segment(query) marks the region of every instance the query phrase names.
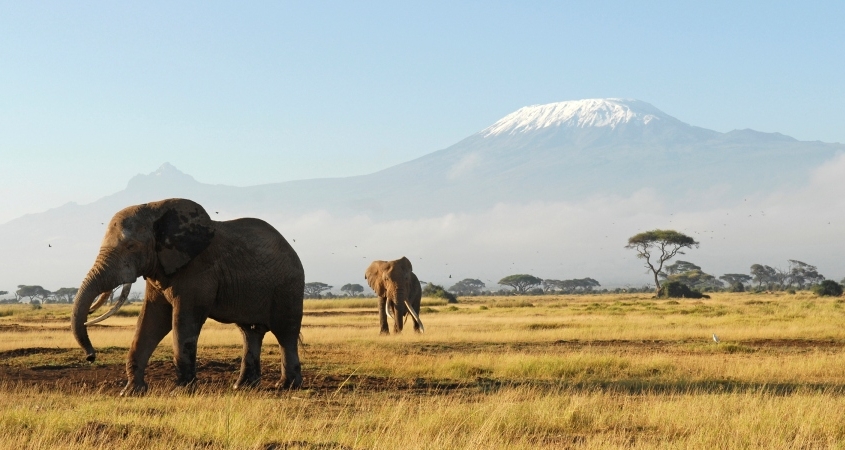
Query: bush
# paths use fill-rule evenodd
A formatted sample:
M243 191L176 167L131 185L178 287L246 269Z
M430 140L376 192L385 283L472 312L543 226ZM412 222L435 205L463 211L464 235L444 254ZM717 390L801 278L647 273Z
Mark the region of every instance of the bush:
M442 286L436 285L429 283L423 288L422 293L423 297L441 298L447 300L447 303L458 303L457 297L453 294L445 290Z
M821 296L835 296L837 297L843 295L843 287L838 283L832 280L823 280L820 284L813 287L813 291L816 295Z
M741 292L745 292L745 286L740 282L736 282L730 285L729 291L734 293Z
M688 298L692 299L709 298L709 296L693 290L684 284L676 281L671 281L663 284L660 289L658 296L660 298Z

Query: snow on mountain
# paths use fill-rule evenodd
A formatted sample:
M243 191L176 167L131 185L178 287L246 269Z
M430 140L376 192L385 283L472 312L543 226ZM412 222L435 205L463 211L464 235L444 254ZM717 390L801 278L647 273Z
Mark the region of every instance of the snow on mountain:
M640 101L629 99L607 98L609 99L589 99L528 106L522 108L504 117L480 133L485 137L494 136L505 134L526 133L543 128L554 127L608 127L614 130L618 125L637 122L647 125L653 121L664 119L669 117L650 104Z

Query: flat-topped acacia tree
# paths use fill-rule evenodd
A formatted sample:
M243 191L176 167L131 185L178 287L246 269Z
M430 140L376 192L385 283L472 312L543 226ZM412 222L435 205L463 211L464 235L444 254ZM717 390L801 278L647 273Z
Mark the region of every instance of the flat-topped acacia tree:
M497 282L500 285L512 286L517 294L525 294L531 287L538 286L543 282L543 279L527 274L515 274L503 278Z
M662 270L664 263L678 254L684 254L681 250L685 248L698 247L699 243L694 240L693 238L674 230L663 230L658 229L640 233L629 238L627 248L634 249L637 253L637 257L645 260L647 269L653 273L656 290L656 295L659 296L660 286L658 275ZM652 257L656 258L652 263Z

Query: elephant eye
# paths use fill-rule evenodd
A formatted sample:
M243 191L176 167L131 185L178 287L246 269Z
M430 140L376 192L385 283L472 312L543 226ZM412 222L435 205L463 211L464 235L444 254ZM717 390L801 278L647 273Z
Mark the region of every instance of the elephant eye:
M126 249L130 251L134 251L138 249L138 243L133 241L129 241L126 245Z

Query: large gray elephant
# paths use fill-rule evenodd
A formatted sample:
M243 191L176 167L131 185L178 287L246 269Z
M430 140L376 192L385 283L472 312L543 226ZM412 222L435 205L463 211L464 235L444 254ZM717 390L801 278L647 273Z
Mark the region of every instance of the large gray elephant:
M260 354L263 337L268 330L275 335L282 349L282 375L278 387L300 387L302 380L298 346L303 310L304 272L298 255L279 232L262 220L251 218L214 222L199 204L185 199L168 199L129 207L117 213L110 221L97 258L75 297L72 318L72 331L77 341L87 354L87 360L93 362L97 356L88 335L87 326L111 315L127 300L130 285L141 275L146 279L145 297L126 365L128 382L121 395L144 393L147 387L144 377L149 358L162 339L172 330L174 359L180 386L195 381L197 343L201 328L208 317L220 322L237 324L243 336L243 356L236 388L254 385L260 381ZM113 289L121 285L123 290L114 307L100 318L86 322L89 313L105 301Z
M389 334L387 315L394 319L393 333L400 333L403 329L405 316L409 313L413 319L415 332L424 332L424 328L419 316L421 301L421 288L419 280L412 270L412 264L404 255L401 259L390 261L374 260L365 272L365 278L370 286L379 298L379 310L380 330L381 334Z

